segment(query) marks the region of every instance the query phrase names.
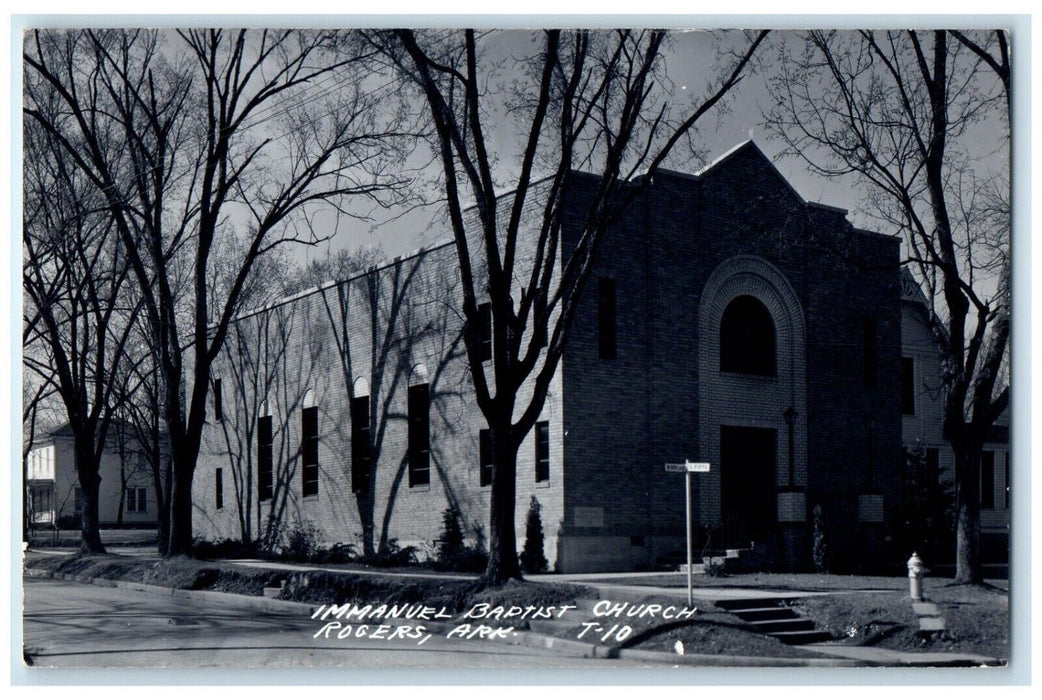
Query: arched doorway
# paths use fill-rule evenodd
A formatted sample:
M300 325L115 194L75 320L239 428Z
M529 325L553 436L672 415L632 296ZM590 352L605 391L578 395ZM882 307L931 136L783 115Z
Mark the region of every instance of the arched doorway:
M718 531L712 547L748 548L753 542L767 544L773 558L790 558L778 548L790 548L789 533L803 530L806 519L803 491L807 486L807 463L805 323L799 299L784 273L764 258L740 254L724 261L709 275L699 301L699 394L698 398L700 459L714 465L699 486L699 504L703 525Z

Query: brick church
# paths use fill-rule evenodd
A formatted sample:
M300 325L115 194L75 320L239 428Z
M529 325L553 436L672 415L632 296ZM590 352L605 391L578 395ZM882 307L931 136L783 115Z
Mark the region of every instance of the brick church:
M684 551L684 478L663 465L686 460L710 462L711 471L692 478L697 556L704 548L753 547L773 569L809 569L815 506L837 570L886 556L890 514L899 494L902 453L902 299L898 238L853 228L843 210L804 201L753 143L747 141L696 174L659 171L605 240L541 418L518 453L517 520L520 550L526 512L533 496L541 505L548 560L557 572L653 569ZM307 292L237 319L213 374L213 406L195 479L195 533L204 539L254 538L302 530L321 543L344 542L375 549L409 545L432 549L447 506L459 507L470 543L483 545L488 529L491 470L482 417L474 399L463 342L455 249L449 243Z

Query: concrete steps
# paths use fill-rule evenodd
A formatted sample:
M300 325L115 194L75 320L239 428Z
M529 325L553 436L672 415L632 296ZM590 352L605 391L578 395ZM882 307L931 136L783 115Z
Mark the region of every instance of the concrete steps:
M716 605L747 623L756 631L775 638L787 644L796 645L828 641L832 638L826 631L816 629L813 621L802 617L780 599L757 599L733 599L717 601Z

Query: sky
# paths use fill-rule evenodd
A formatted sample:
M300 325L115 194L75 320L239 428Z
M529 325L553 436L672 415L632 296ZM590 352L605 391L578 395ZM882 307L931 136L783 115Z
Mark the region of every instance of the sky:
M764 127L762 114L771 105L764 78L772 72L772 62L780 44L798 42L797 32L776 30L760 49L761 72L748 75L727 98L696 125L694 132L698 156L687 158L680 155L671 159L667 167L692 173L746 140L753 139L790 183L805 199L849 210L849 219L857 226L872 229L879 228L861 208L864 191L853 179L829 180L809 172L801 159L782 155L784 144L771 138ZM667 89L677 115L692 108L705 93L712 78L721 74L718 53L722 47L738 50L747 42L740 32L719 33L702 30L676 30L664 52L669 83L661 87ZM408 254L419 248L448 240L450 235L446 225L439 220L437 207L431 206L374 226L348 223L326 244L296 252L305 259L314 256L323 257L328 249L380 246L389 257ZM537 34L522 29L498 33L485 43L490 62L501 61L509 67L511 60L532 51ZM491 146L500 156L500 163L509 165L517 162L516 136L501 119L503 125L488 129ZM485 124L497 125L497 121L491 117ZM1000 167L1002 163L993 162L987 167Z

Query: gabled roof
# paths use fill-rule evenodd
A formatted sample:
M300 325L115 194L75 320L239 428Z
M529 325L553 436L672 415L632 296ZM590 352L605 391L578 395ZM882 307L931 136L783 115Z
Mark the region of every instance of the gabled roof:
M691 174L672 170L660 169L659 172L681 177L702 180L726 170L733 165L742 157L750 157L761 162L784 188L799 204L837 213L845 216L848 213L846 209L808 201L802 197L789 181L777 168L771 160L751 138L734 146L705 166Z

